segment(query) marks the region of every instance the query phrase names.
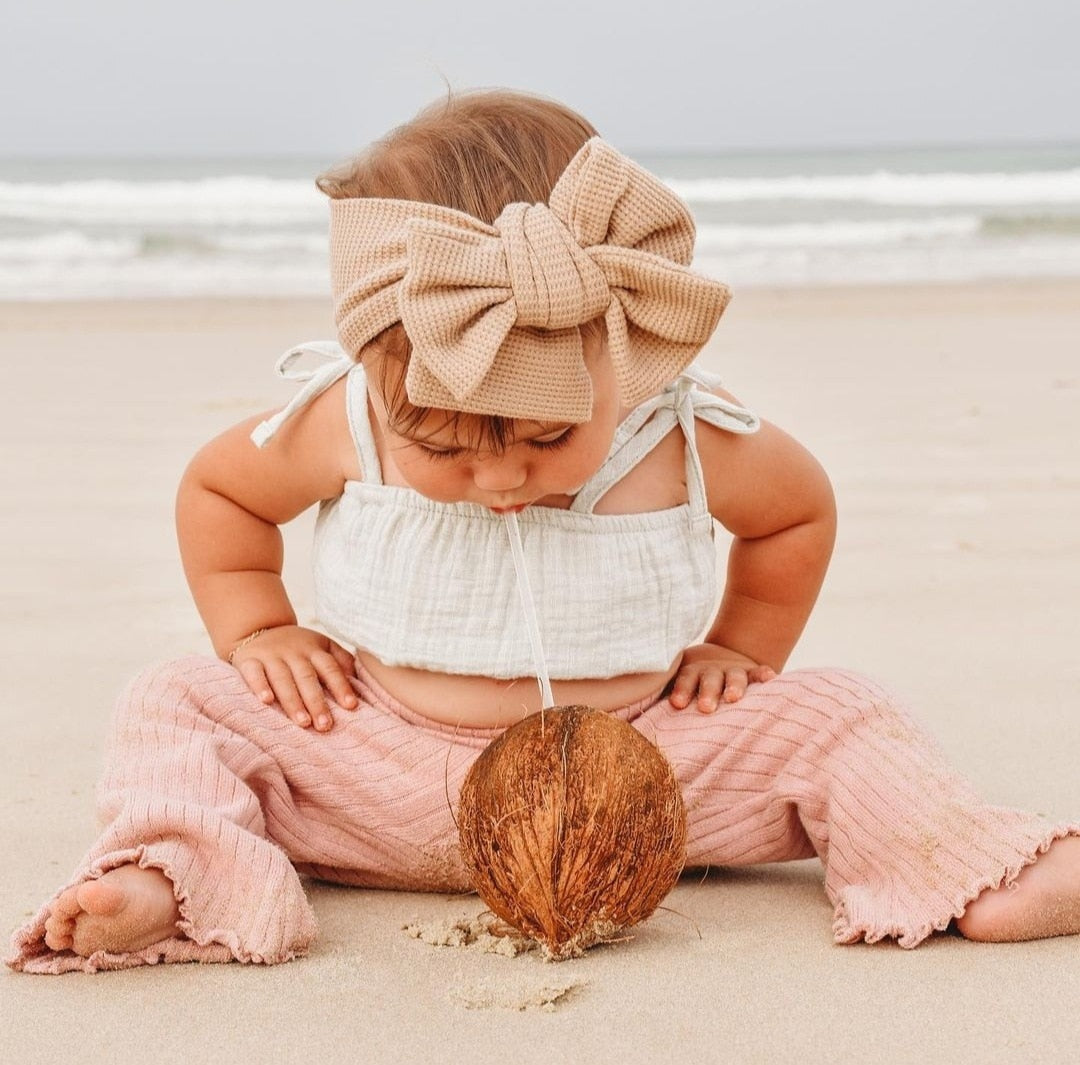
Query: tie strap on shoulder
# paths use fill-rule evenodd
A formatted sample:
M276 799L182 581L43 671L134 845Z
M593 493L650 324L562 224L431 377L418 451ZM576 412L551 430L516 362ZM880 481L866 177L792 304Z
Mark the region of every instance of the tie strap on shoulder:
M251 434L252 441L260 449L266 445L289 418L346 375L355 364L337 342L329 341L309 341L289 349L277 360L275 371L282 379L304 383L303 387L296 392L288 404L275 414L257 425ZM322 364L314 368L296 368L296 364L306 355L313 355L322 360Z

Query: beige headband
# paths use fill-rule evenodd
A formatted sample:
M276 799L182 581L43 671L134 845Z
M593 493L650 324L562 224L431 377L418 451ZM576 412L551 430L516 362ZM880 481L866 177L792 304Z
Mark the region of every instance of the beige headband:
M331 270L336 319L342 346L353 356L382 331L400 320L413 346L405 387L412 404L481 414L576 423L592 417L592 391L578 326L603 314L610 352L623 403L633 406L660 390L688 365L713 332L730 295L725 285L688 271L694 243L694 224L685 204L658 179L597 137L585 143L556 183L547 205L509 204L491 226L456 210L422 202L371 198L338 199L331 202Z

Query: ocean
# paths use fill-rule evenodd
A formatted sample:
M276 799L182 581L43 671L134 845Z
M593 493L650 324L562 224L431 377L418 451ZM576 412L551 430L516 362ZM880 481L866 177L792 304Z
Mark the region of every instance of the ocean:
M844 284L1080 276L1080 145L1062 145L635 156L687 200L699 226L695 267L734 286ZM0 300L209 296L324 296L328 290L326 204L311 179L335 159L0 160Z

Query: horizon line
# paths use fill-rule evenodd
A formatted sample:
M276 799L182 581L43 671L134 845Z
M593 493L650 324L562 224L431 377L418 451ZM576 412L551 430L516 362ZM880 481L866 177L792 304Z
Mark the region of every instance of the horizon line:
M996 138L985 140L942 140L816 144L800 143L759 145L733 145L720 148L696 147L621 147L628 156L700 158L796 154L821 154L825 155L867 152L927 152L938 151L1042 149L1080 149L1080 139L1035 138L1031 139ZM267 161L312 161L318 159L342 160L359 153L363 148L353 151L313 150L275 152L263 149L241 152L219 152L204 150L183 153L172 151L151 152L111 151L93 153L60 151L28 152L5 152L0 155L0 163L51 162L196 162Z

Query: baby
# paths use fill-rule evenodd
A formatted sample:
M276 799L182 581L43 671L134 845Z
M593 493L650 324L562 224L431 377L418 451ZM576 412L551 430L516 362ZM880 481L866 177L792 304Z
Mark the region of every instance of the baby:
M1016 939L1080 932L1080 826L986 805L949 766L918 726L875 683L843 670L782 671L817 598L833 545L835 514L828 478L807 451L692 365L728 303L726 287L689 270L695 230L685 205L657 179L604 142L580 115L545 99L496 91L442 101L319 182L331 199L331 275L340 344L304 345L286 355L283 371L303 357L322 361L284 411L247 420L208 444L191 462L178 492L178 530L187 578L217 655L158 665L136 679L119 700L99 797L103 832L69 882L15 938L13 968L51 973L187 960L278 963L306 952L316 932L300 875L365 886L468 891L451 810L467 768L494 735L541 704L503 514L517 514L556 703L590 705L620 716L656 743L673 765L687 804L689 867L821 858L838 943L892 937L909 948L952 923L972 939ZM314 560L321 632L299 625L282 582L281 524L319 503ZM714 520L733 534L723 595L717 610Z

